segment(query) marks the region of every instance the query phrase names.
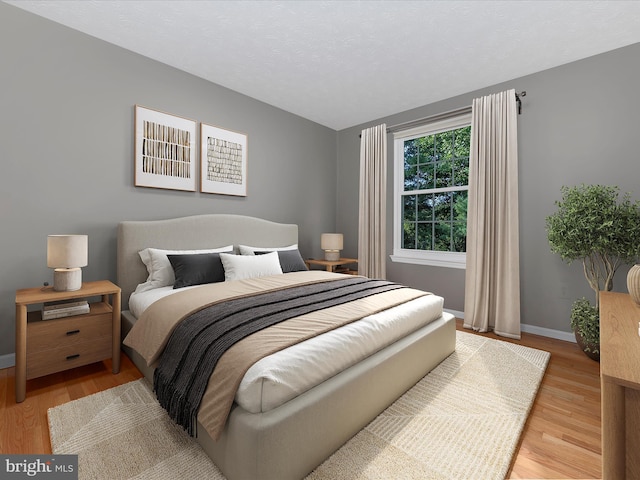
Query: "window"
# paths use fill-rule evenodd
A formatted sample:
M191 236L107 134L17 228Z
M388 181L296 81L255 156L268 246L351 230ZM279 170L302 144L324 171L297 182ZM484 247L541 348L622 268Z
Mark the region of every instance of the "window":
M394 247L392 261L464 268L466 253L466 228L471 120L470 113L394 134L394 173L395 177L394 202Z

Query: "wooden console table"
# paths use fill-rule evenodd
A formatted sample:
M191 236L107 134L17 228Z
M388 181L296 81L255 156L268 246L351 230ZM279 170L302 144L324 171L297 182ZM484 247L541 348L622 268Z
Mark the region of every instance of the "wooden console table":
M602 419L602 446L603 480L640 479L640 337L638 333L640 318L640 305L635 304L628 294L611 292L600 292L600 356Z

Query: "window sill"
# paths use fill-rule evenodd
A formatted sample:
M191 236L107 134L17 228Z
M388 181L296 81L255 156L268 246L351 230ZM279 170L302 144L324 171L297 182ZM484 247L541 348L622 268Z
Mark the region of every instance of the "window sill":
M396 252L390 256L391 260L396 263L404 263L442 267L448 268L465 269L466 267L466 253L440 252L412 252Z

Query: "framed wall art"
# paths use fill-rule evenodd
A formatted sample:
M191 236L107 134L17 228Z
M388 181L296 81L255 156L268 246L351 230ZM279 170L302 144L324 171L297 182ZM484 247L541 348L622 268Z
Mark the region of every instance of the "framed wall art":
M200 171L201 185L201 191L205 193L211 193L242 196L247 196L247 135L223 129L201 123L201 152L200 159L201 167Z
M196 164L196 122L188 119L171 115L135 105L135 185L139 186L190 191L196 191Z

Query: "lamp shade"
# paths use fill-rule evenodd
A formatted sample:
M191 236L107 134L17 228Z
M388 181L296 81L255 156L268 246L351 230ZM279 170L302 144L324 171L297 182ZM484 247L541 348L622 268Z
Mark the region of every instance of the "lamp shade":
M88 235L49 235L47 238L47 266L50 268L73 268L88 266Z
M337 233L322 233L321 236L321 250L343 250L343 234Z

